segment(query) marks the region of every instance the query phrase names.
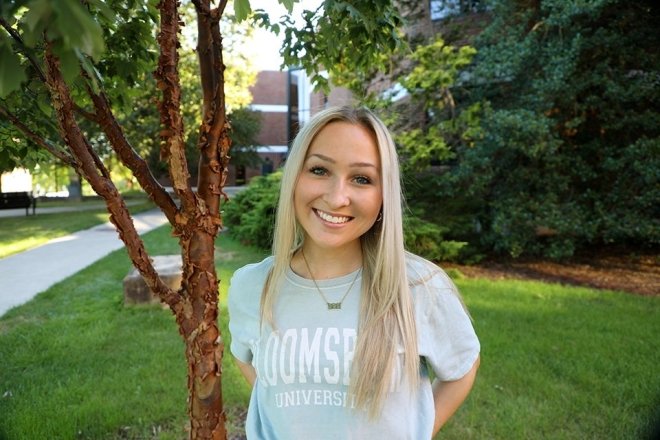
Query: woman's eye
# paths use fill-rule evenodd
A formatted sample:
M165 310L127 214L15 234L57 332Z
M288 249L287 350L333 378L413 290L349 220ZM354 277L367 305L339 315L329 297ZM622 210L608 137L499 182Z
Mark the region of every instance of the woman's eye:
M357 183L361 185L367 185L371 183L371 179L365 176L356 176L354 179L356 183Z
M325 168L316 166L311 168L310 168L309 172L315 175L320 176L324 175L328 172L327 171Z

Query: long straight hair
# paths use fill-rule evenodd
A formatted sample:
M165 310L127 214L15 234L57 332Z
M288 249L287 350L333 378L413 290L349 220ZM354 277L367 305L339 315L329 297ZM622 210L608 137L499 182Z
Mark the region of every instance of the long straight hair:
M413 304L407 280L402 223L402 199L398 160L394 143L388 130L380 120L366 108L334 107L320 112L304 125L294 141L283 172L274 232L273 245L274 263L264 288L261 300L262 323L267 322L276 327L273 311L278 292L293 255L303 244L305 233L295 217L294 202L294 191L310 146L317 134L331 122L341 121L362 126L375 135L380 158L383 196L382 219L361 237L363 260L363 274L358 336L351 372L350 390L358 408L366 409L371 417L376 417L395 381L400 381L415 390L419 380L419 361ZM399 359L401 352L404 356L402 366Z

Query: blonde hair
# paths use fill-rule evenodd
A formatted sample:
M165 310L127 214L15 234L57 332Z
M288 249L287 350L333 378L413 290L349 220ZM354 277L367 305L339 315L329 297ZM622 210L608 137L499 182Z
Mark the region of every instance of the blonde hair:
M366 127L375 137L380 155L383 195L382 219L361 237L363 261L362 297L359 318L359 329L352 369L350 390L358 408L366 409L373 418L377 415L395 380L401 380L413 390L417 388L419 377L419 360L413 304L407 280L402 223L402 199L398 160L393 140L384 124L367 108L333 107L318 113L302 128L294 141L283 172L273 240L274 263L265 286L261 301L262 322L274 324L273 309L277 294L293 255L302 245L304 238L303 231L295 216L294 205L294 190L310 145L318 133L331 122L342 121ZM404 355L402 369L398 358L402 351Z

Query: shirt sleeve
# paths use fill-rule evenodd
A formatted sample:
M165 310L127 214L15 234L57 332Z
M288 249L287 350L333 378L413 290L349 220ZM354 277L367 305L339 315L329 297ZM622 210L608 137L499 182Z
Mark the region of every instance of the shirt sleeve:
M419 355L425 357L437 377L443 381L452 381L460 379L469 371L476 361L480 351L480 344L475 332L470 318L456 288L448 277L441 269L436 269L427 281L420 283L412 288L415 301L415 308L419 346Z
M256 264L245 266L234 273L230 281L228 297L229 331L231 335L230 351L235 358L244 363L251 363L253 355L253 348L259 335L260 309L260 300L264 278L264 262Z

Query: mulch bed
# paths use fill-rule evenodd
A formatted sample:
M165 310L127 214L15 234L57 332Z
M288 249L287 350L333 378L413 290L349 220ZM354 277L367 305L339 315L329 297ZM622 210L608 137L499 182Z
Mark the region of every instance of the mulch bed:
M466 277L477 277L495 279L524 279L558 283L621 291L636 294L651 296L660 296L660 256L656 253L634 254L609 251L596 254L579 256L567 262L556 262L537 259L516 260L510 259L488 259L476 265L461 265L453 263L444 263L440 265L444 268L455 268L461 271Z

